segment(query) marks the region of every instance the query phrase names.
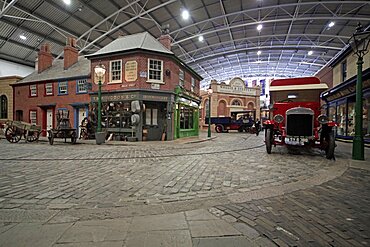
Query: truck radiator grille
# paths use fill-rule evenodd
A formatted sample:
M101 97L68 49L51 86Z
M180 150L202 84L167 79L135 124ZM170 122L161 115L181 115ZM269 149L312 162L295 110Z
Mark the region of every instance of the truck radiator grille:
M313 134L313 115L305 114L290 114L292 115L287 115L287 123L286 127L287 135L290 136L312 136Z

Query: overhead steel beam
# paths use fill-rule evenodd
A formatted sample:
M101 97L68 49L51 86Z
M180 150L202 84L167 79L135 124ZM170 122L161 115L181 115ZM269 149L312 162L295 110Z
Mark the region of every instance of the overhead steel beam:
M4 3L2 10L0 12L0 19L7 13L12 6L14 6L14 4L19 0L12 0L11 2L6 5L6 2L8 1L3 1L3 5Z
M158 5L146 11L141 13L134 17L122 23L108 31L100 36L79 51L81 52L85 50L95 43L99 40L120 28L121 27L128 24L145 15L149 13L165 6L177 1L178 0L168 0L168 1Z
M188 62L189 65L198 62L215 58L223 56L241 53L245 53L246 51L267 50L308 50L312 48L312 46L303 45L299 46L289 45L285 45L287 46L277 46L269 47L271 46L262 47L244 48L228 51L221 52L208 55L202 57L196 58L192 61ZM317 46L316 49L322 49L327 50L327 49L340 51L342 48L326 46Z

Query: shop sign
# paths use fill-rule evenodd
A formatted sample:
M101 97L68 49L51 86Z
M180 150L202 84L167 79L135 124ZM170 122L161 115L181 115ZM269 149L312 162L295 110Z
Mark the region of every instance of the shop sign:
M252 88L247 88L243 86L237 86L221 85L217 85L217 92L220 93L225 93L241 95L256 96L256 89Z
M151 83L151 89L160 89L160 84L156 83Z
M328 97L327 98L328 101L333 101L333 100L341 98L349 95L353 93L355 93L356 89L356 83L355 83L353 84L352 84ZM363 83L363 89L370 87L370 80L368 80Z
M143 100L147 100L162 101L167 101L170 99L166 96L152 95L143 95Z
M137 62L135 61L127 61L125 64L125 81L129 82L132 81L136 81L137 79Z
M122 94L120 95L103 95L102 97L102 101L104 102L115 101L128 100L132 100L137 99L137 95L133 94ZM93 102L98 101L98 97L97 96L92 96L91 98Z

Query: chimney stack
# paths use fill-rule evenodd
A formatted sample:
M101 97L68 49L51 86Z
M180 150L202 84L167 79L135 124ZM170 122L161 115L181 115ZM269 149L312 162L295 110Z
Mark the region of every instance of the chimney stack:
M64 49L64 70L66 70L78 61L78 51L76 47L76 39L71 37L68 37L67 39L67 43Z
M37 70L38 68L38 73L40 73L49 68L52 66L53 57L50 50L50 44L46 43L45 43L41 45L40 50L38 54L38 63Z
M169 24L167 24L162 26L162 34L159 39L159 42L165 47L169 50L171 50L171 40L172 40L170 35L169 34Z

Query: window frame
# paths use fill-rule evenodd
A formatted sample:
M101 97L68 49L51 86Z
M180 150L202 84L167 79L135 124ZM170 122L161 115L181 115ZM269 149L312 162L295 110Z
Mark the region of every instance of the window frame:
M37 110L31 109L29 111L29 123L32 124L37 125ZM34 112L35 114L35 119L34 117L35 123L32 123L31 113Z
M108 84L111 84L122 83L123 74L123 70L122 65L123 64L122 59L116 59L118 60L113 60L109 61L109 80ZM115 62L120 62L120 78L119 80L115 80L111 79L113 78L112 72L113 72L112 68L112 64ZM117 69L116 71L118 71Z
M233 99L231 103L231 106L243 106L243 105L241 101L242 100L237 99ZM234 102L238 102L240 104L234 104Z
M43 94L46 96L53 96L54 94L54 84L52 83L45 83L44 86L45 93ZM50 85L51 85L51 93L48 93L47 90L47 86Z
M5 94L0 96L0 119L7 119L8 117L8 107L9 101L8 103L8 98ZM3 99L5 99L4 102L5 102L3 105Z
M87 84L88 83L87 79L79 79L81 80L76 80L76 94L84 94L88 93L88 89ZM80 82L84 82L84 84L85 90L83 91L80 90L79 84Z
M343 83L347 78L347 60L344 60L341 64L341 77Z
M191 92L195 92L196 82L195 78L193 77L191 77Z
M154 83L165 84L163 80L164 63L163 60L156 59L150 58L148 58L147 75L147 82L152 83ZM160 80L154 79L150 79L150 71L155 69L150 69L150 63L151 61L155 61L160 62L161 66L160 75ZM157 69L156 71L158 71Z
M179 86L184 87L185 85L185 74L184 70L180 69L179 70Z
M68 81L61 81L59 82L58 83L58 95L68 95ZM66 89L65 93L62 93L60 89L61 88L61 84L63 83L66 83Z
M29 97L37 97L38 95L37 84L33 84L29 86ZM34 90L34 95L33 92L33 88Z

